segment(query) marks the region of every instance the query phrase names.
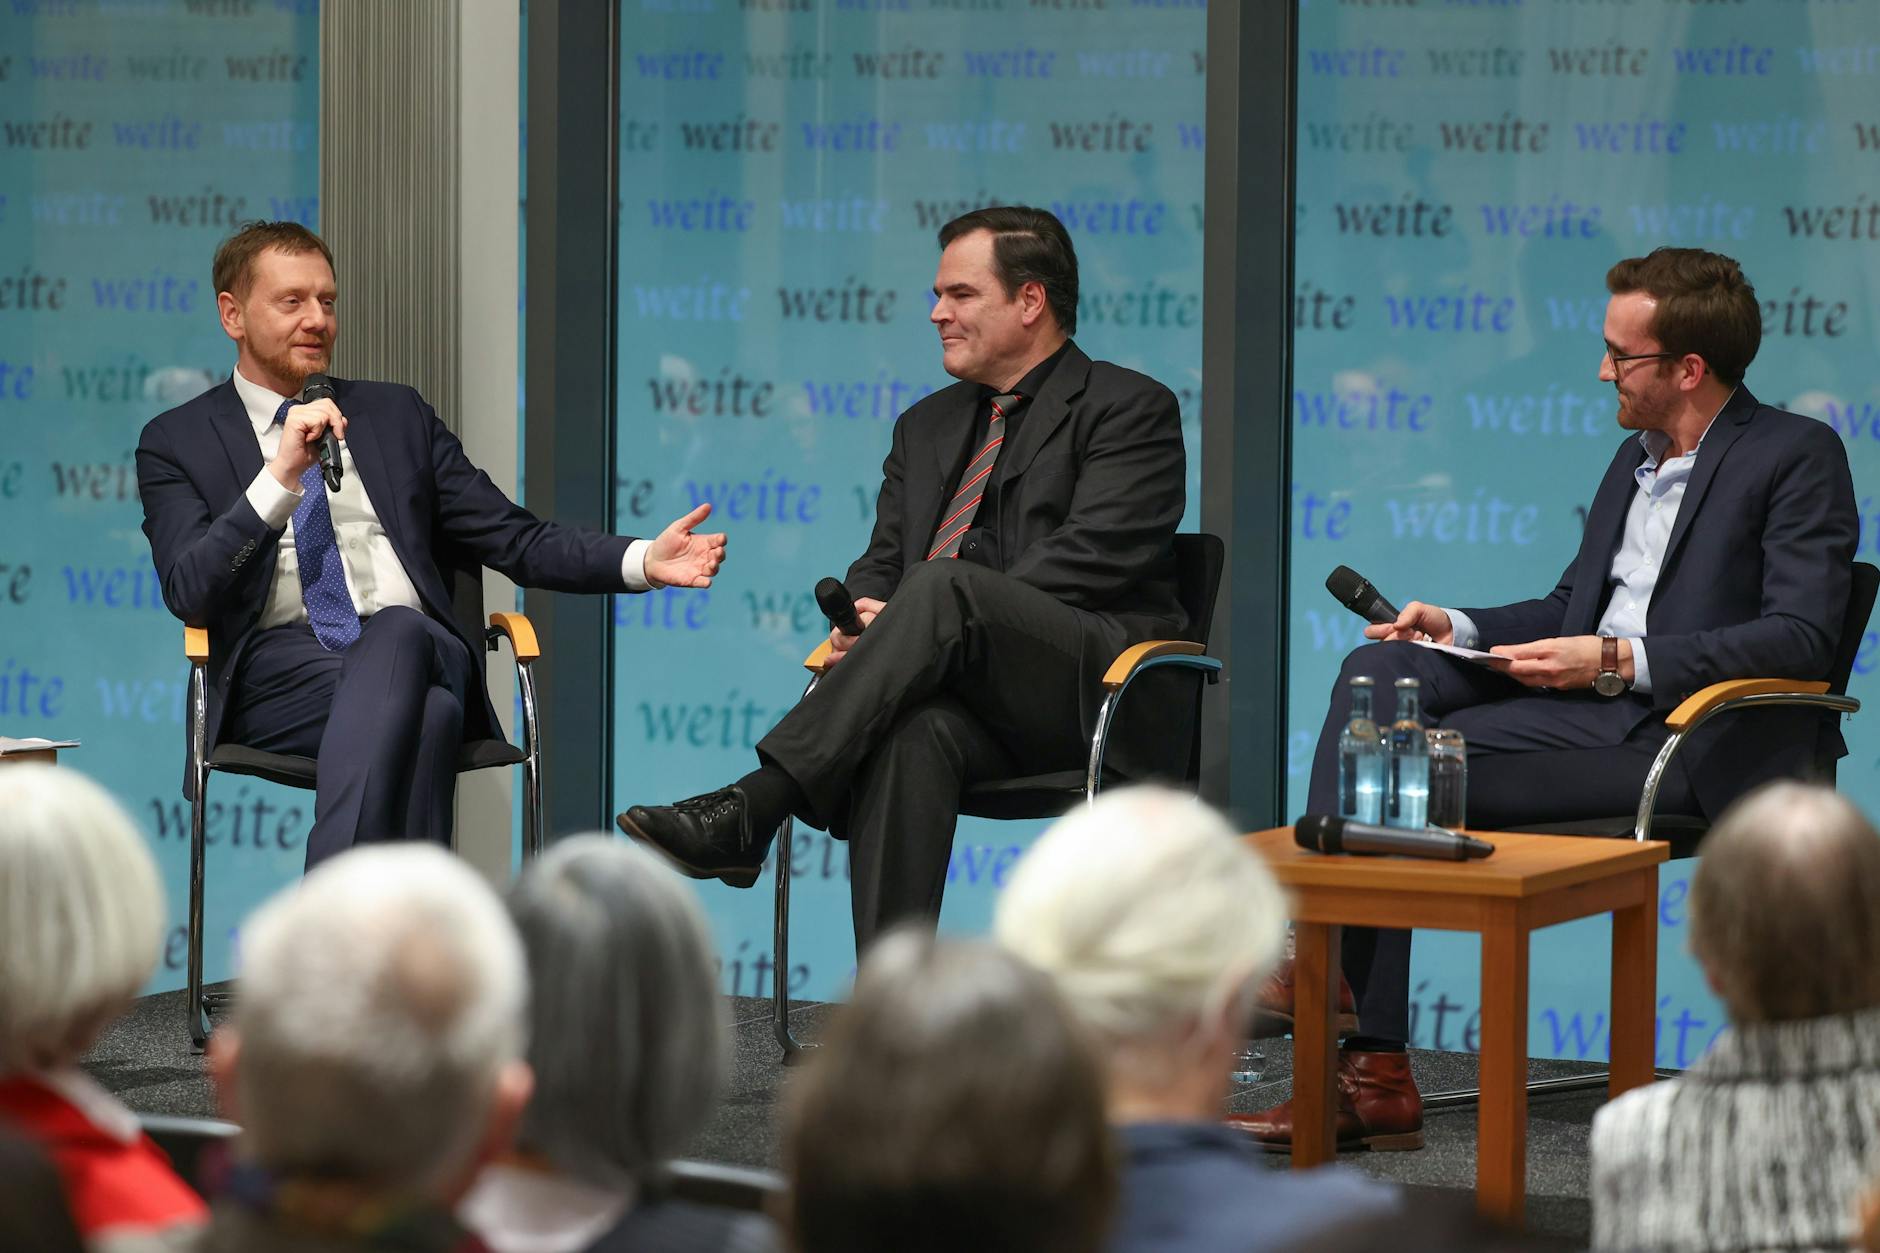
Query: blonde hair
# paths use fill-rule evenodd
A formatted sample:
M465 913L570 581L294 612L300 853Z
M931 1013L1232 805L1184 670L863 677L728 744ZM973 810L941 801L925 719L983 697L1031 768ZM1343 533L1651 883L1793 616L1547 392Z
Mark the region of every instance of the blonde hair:
M165 928L164 899L152 853L121 807L100 787L70 768L17 764L0 769L0 1072L53 1068L76 1062L101 1029L126 1008L156 967Z
M1216 811L1189 795L1143 786L1110 792L1055 823L1024 856L998 903L994 928L999 941L1053 976L1077 1015L1117 1053L1129 1045L1166 1037L1214 1013L1235 1012L1277 960L1284 942L1286 907L1282 891L1266 866Z

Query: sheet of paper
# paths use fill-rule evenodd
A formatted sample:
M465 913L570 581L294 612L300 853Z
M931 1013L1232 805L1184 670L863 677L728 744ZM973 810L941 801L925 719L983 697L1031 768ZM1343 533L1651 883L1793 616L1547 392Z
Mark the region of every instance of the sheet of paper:
M38 738L17 738L0 736L0 755L77 747L80 742L75 740L53 740Z
M1467 661L1493 669L1505 671L1511 664L1511 659L1488 652L1435 642L1430 640L1416 640L1418 645L1454 656Z

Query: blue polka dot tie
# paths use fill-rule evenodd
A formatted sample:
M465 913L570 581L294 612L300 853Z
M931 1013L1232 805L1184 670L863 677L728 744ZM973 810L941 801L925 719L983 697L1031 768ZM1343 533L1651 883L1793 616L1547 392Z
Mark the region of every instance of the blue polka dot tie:
M359 617L347 586L320 467L316 461L300 477L303 496L292 517L303 600L316 638L328 651L341 651L359 638L361 629ZM274 418L275 425L281 425L289 409L298 402L290 399L282 403Z

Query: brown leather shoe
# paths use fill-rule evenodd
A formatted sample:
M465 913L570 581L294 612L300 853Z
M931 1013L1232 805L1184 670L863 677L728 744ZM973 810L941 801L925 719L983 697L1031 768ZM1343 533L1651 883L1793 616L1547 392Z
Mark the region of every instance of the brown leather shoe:
M1268 1038L1286 1035L1294 1030L1295 978L1295 960L1289 955L1262 984L1257 996L1253 1023L1249 1031L1250 1038ZM1355 1034L1359 1028L1353 991L1341 971L1339 979L1335 1033L1340 1036Z
M1423 1147L1422 1105L1405 1052L1340 1051L1337 1075L1338 1107L1336 1126L1338 1150L1405 1151ZM1292 1100L1252 1115L1228 1115L1225 1124L1247 1134L1268 1151L1291 1151L1293 1131Z

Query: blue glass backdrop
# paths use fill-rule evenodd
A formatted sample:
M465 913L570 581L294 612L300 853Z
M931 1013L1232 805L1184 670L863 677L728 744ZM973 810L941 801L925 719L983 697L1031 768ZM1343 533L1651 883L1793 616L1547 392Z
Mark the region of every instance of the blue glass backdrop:
M0 12L0 734L82 739L61 761L100 779L138 820L161 862L173 928L150 990L181 986L189 810L182 798L186 667L179 625L163 606L141 523L131 451L146 420L229 374L235 352L219 328L209 270L214 246L242 220L266 216L317 224L317 14L312 0L7 0ZM229 933L252 904L300 872L311 795L226 777L211 792L208 975L225 974Z
M1837 0L1753 0L1716 4L1313 0L1302 7L1293 500L1291 807L1302 805L1310 754L1337 666L1363 625L1323 592L1324 575L1341 561L1369 575L1395 603L1497 604L1549 591L1579 543L1584 506L1620 439L1610 387L1597 382L1607 267L1661 244L1705 246L1739 258L1764 303L1765 340L1746 382L1760 398L1829 421L1847 442L1864 520L1860 558L1875 561L1874 489L1880 482L1874 337L1875 283L1880 274L1880 108L1876 108L1880 8ZM1549 930L1535 941L1530 1047L1537 1056L1606 1057L1607 922L1598 919ZM1684 949L1689 862L1662 871L1659 1064L1687 1066L1718 1032L1722 1015ZM1420 933L1412 982L1416 1045L1474 1049L1478 1024L1477 946L1472 937ZM1880 807L1880 709L1853 719L1839 786L1871 812ZM1863 642L1852 694L1872 699L1876 635Z
M731 536L731 558L714 588L619 598L616 608L616 797L621 804L677 798L728 782L753 767L752 745L793 705L807 677L797 664L828 631L810 592L820 576L843 573L865 544L893 418L918 397L948 384L928 315L940 224L964 210L993 202L1048 204L1067 222L1081 259L1080 346L1163 380L1181 395L1190 451L1190 524L1198 479L1202 131L1205 13L1198 5L975 0L631 0L622 7L619 443L617 497L622 529L644 533L706 498ZM812 831L798 841L792 992L821 999L841 994L853 964L845 846ZM983 929L992 896L1035 828L967 820L955 841L943 926ZM723 989L748 996L769 994L769 875L752 891L704 887L724 957Z

